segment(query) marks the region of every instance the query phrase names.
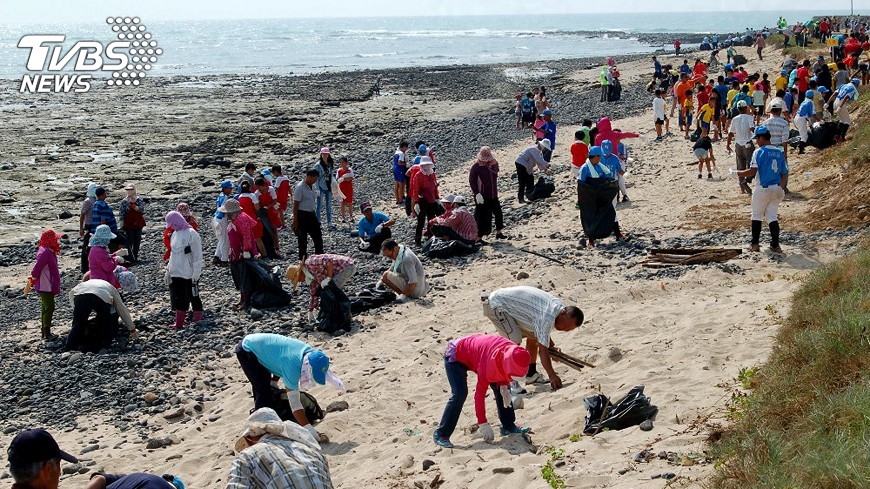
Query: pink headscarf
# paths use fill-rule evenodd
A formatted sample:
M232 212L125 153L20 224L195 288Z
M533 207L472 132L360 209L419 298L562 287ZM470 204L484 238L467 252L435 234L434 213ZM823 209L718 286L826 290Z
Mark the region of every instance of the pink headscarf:
M479 151L477 158L477 163L486 166L497 165L498 163L492 154L491 148L488 146L483 146Z
M60 235L53 230L49 229L43 232L38 243L38 246L46 248L52 251L57 255L61 254L60 253L60 248L59 239Z
M176 211L172 211L167 214L165 219L166 223L166 227L170 228L174 231L177 231L191 228L191 226L180 212Z

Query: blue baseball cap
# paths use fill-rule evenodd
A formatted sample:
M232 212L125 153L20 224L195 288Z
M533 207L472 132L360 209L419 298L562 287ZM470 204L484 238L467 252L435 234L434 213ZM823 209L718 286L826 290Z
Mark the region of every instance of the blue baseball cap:
M222 189L227 188L234 188L234 184L229 180L224 180L220 185L221 190Z
M552 111L549 109L545 109L542 113L542 115L546 116L550 116L552 115Z
M765 126L760 126L755 129L754 133L754 137L763 136L765 136L770 137L770 133L769 129Z
M816 93L812 90L807 90L805 93L805 97L810 99L814 98L815 94Z
M817 90L821 93L829 93L829 91L826 87L822 86L819 86Z
M603 156L603 152L601 147L599 146L592 146L589 150L588 155L589 157L593 157L597 156L599 157Z
M854 85L859 86L861 84L861 80L857 78L853 78L851 81Z
M308 354L308 362L312 369L312 377L316 383L323 385L326 383L326 374L330 365L330 360L324 353L318 350L315 350Z
M419 154L424 155L426 155L428 152L428 148L424 143L417 148Z

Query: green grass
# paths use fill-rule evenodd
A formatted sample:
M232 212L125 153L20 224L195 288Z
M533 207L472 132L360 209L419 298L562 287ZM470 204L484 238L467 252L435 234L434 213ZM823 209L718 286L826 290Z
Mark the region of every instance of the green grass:
M767 364L756 370L742 372L739 376L744 387L751 385L754 391L737 405L743 415L731 417L737 420L712 448L718 466L711 485L716 488L870 488L870 241L855 254L810 275L794 297L792 310L777 336L772 354Z

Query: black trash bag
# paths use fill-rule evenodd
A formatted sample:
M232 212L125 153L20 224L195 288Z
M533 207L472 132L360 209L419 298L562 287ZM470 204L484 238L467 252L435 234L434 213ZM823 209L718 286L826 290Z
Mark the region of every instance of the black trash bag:
M623 397L615 403L611 403L605 395L601 394L585 398L584 405L587 411L584 434L595 434L605 429L618 430L638 425L648 419L654 418L658 411L657 407L651 404L651 399L643 394L644 386L640 385L633 388Z
M747 59L744 55L740 54L735 54L732 59L735 66L743 65L747 63Z
M530 201L544 199L549 197L555 192L555 186L551 178L540 177L531 190L526 192L526 199Z
M283 289L280 279L280 274L275 272L259 259L246 259L231 265L232 276L237 289L250 294L251 305L256 308L277 308L289 306L291 300L291 294Z
M836 142L835 137L837 133L838 124L835 122L824 122L818 125L814 125L809 132L807 144L810 146L820 149L824 149L834 145Z
M439 259L444 259L456 256L464 256L476 252L478 248L476 246L468 244L458 240L444 240L436 237L432 237L425 242L421 250L422 254L430 258Z
M475 221L478 227L478 232L479 236L484 236L489 235L492 231L492 220L493 216L491 207L486 204L476 204L474 215Z
M587 239L595 240L605 238L613 232L613 225L617 214L612 203L619 190L618 183L614 180L607 180L603 186L592 186L583 182L578 183L580 198L580 212L581 224Z
M318 293L320 300L320 307L317 318L317 329L322 332L332 334L339 330L351 331L351 301L343 291L331 280L326 287L321 287Z
M620 100L622 91L622 86L618 79L614 79L612 83L608 87L608 102L614 102Z
M396 300L396 294L389 290L380 290L368 288L359 292L354 296L350 298L352 315L356 315L369 310L381 307Z
M298 423L294 416L285 391L277 387L273 384L271 388L272 398L272 407L283 421L290 421ZM315 398L310 394L300 390L300 399L307 419L312 423L322 420L325 414Z

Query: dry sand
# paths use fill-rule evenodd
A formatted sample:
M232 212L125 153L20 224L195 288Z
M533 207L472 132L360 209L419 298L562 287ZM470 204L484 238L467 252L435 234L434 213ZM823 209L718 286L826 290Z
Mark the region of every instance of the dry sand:
M555 163L557 194L547 201L531 204L542 213L524 225L506 230L515 239L486 246L470 267L460 270L433 264L435 290L425 299L363 319L369 329L349 336L310 341L333 358L334 369L348 387L349 410L328 414L318 428L332 440L324 446L337 488L427 487L439 476L445 488L545 488L540 469L547 462L546 445L564 450L564 465L555 469L569 487L663 487L664 480L649 480L652 474L675 472L681 487L698 487L712 470L710 464L670 465L664 460L636 464L631 457L645 448L687 455L704 453L706 439L723 419L738 370L764 363L780 318L787 313L789 296L798 287L800 277L838 254L837 243L821 242L813 249L797 249L784 242L784 259L767 254L743 255L732 261L746 272L732 275L717 267L697 267L678 279L629 280L640 268L626 269L598 250L577 250L580 227L574 206L575 191L566 171L573 127L560 127ZM556 364L566 386L556 393L547 386L536 386L517 415L519 424L533 427L534 448L517 437L498 438L492 446L470 436L466 431L475 421L470 398L453 439L457 449L442 449L432 444L431 435L450 393L440 360L448 339L495 330L480 310L480 291L520 284L539 286L582 308L587 320L575 333L554 333L555 342L564 350L597 365L580 373ZM249 388L233 357L220 362L231 387L205 407L204 416L169 423L160 416L143 418L177 443L154 451L96 418L80 419L77 431L55 434L62 447L74 454L94 442L101 448L81 457L95 469L111 472L147 471L176 473L192 488L223 487L233 458L232 447L252 403ZM641 138L630 142L636 162L629 166L631 203L619 207L620 222L626 232L648 232L660 239L703 232L690 217L697 206L715 214L713 203L739 207L746 217L746 238L748 242L749 199L738 194L736 181L725 178L730 161L719 143L721 179L699 181L685 163L692 161L690 144L679 135L655 144L650 113L616 122L615 127L641 133ZM660 410L653 431L641 432L637 427L569 440L583 431L584 397L600 392L615 398L641 383ZM517 206L510 177L515 155L524 147L519 145L494 152L503 167L502 196L506 206ZM584 267L563 266L518 250L565 250ZM465 170L440 176L442 193L468 193ZM781 209L784 230L806 210L805 201L787 201ZM324 407L340 397L328 387L312 390ZM63 477L61 488L83 487L87 474ZM623 73L648 72L648 62L622 67ZM809 183L795 175L792 188L797 191ZM436 464L424 472L420 464L427 458ZM487 406L491 421L497 423L490 397ZM512 474L493 473L500 468L513 468ZM530 275L526 280L514 278L520 270ZM0 440L5 447L11 437L3 434ZM122 440L134 441L113 449Z

